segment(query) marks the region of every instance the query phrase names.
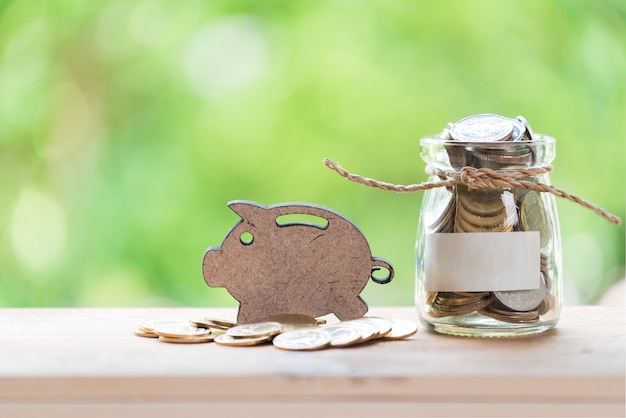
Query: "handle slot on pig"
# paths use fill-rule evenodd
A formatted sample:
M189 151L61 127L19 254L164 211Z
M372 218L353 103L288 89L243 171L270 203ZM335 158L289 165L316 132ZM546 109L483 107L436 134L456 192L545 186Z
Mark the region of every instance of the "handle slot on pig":
M226 288L232 296L240 302L238 322L243 323L259 321L271 315L284 314L302 314L316 317L333 313L341 320L353 319L364 315L367 311L367 304L358 296L370 278L376 283L383 284L392 280L394 274L392 265L385 260L372 256L369 246L360 230L341 214L317 205L298 203L279 204L267 207L254 202L242 201L232 201L228 206L242 218L227 234L220 247L210 247L203 257L203 276L209 286ZM388 273L382 278L373 275L383 269Z

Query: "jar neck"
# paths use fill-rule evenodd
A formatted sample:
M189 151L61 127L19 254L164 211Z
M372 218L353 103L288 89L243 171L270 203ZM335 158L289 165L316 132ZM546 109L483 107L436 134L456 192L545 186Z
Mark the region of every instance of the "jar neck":
M474 142L463 142L451 140L442 140L437 136L425 137L420 140L421 150L421 158L428 164L434 167L445 171L450 170L459 170L465 166L477 168L489 168L497 170L517 170L538 167L544 167L550 164L554 159L556 150L554 138L536 133L536 139L532 141Z

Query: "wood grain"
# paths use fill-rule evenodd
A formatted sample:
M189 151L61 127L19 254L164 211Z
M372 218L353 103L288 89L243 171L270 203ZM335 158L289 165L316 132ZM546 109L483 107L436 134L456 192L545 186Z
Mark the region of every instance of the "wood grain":
M269 345L254 347L227 347L214 344L176 345L133 336L133 330L144 320L159 318L188 319L200 316L211 316L235 319L236 309L184 308L79 309L0 309L0 416L67 416L88 414L92 417L118 415L131 416L208 416L207 411L216 416L501 416L624 416L625 308L589 307L566 307L557 328L541 336L512 339L485 339L450 337L436 334L421 328L416 335L406 340L373 342L354 347L310 352L286 352ZM416 318L415 308L371 308L371 316Z

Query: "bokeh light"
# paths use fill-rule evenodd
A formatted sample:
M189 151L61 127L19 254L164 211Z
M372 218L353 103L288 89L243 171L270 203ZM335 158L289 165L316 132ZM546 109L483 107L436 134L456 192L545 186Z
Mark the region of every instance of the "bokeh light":
M229 200L246 199L268 205L299 200L327 206L350 218L365 233L374 254L392 261L397 275L389 285L368 284L362 296L370 305L413 305L414 247L421 194L400 195L350 184L325 168L321 160L328 156L353 172L393 183L410 184L427 180L419 154L419 138L440 132L447 123L475 113L497 113L511 117L524 114L536 130L558 139L552 183L624 218L626 118L626 3L619 0L317 0L188 0L177 2L154 0L87 2L76 0L7 0L0 2L0 294L0 306L235 306L226 290L207 288L201 275L201 259L207 247L217 245L238 218L226 207ZM559 201L565 272L566 303L595 303L610 285L624 278L624 226L614 226L590 211L566 201Z

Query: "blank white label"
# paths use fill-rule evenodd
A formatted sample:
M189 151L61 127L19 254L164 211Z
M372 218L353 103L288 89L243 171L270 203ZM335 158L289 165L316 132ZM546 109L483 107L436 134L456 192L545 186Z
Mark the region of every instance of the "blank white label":
M457 233L435 233L426 235L425 240L424 266L425 270L425 291L471 292L537 289L540 284L540 236L538 231L520 231L518 232Z

